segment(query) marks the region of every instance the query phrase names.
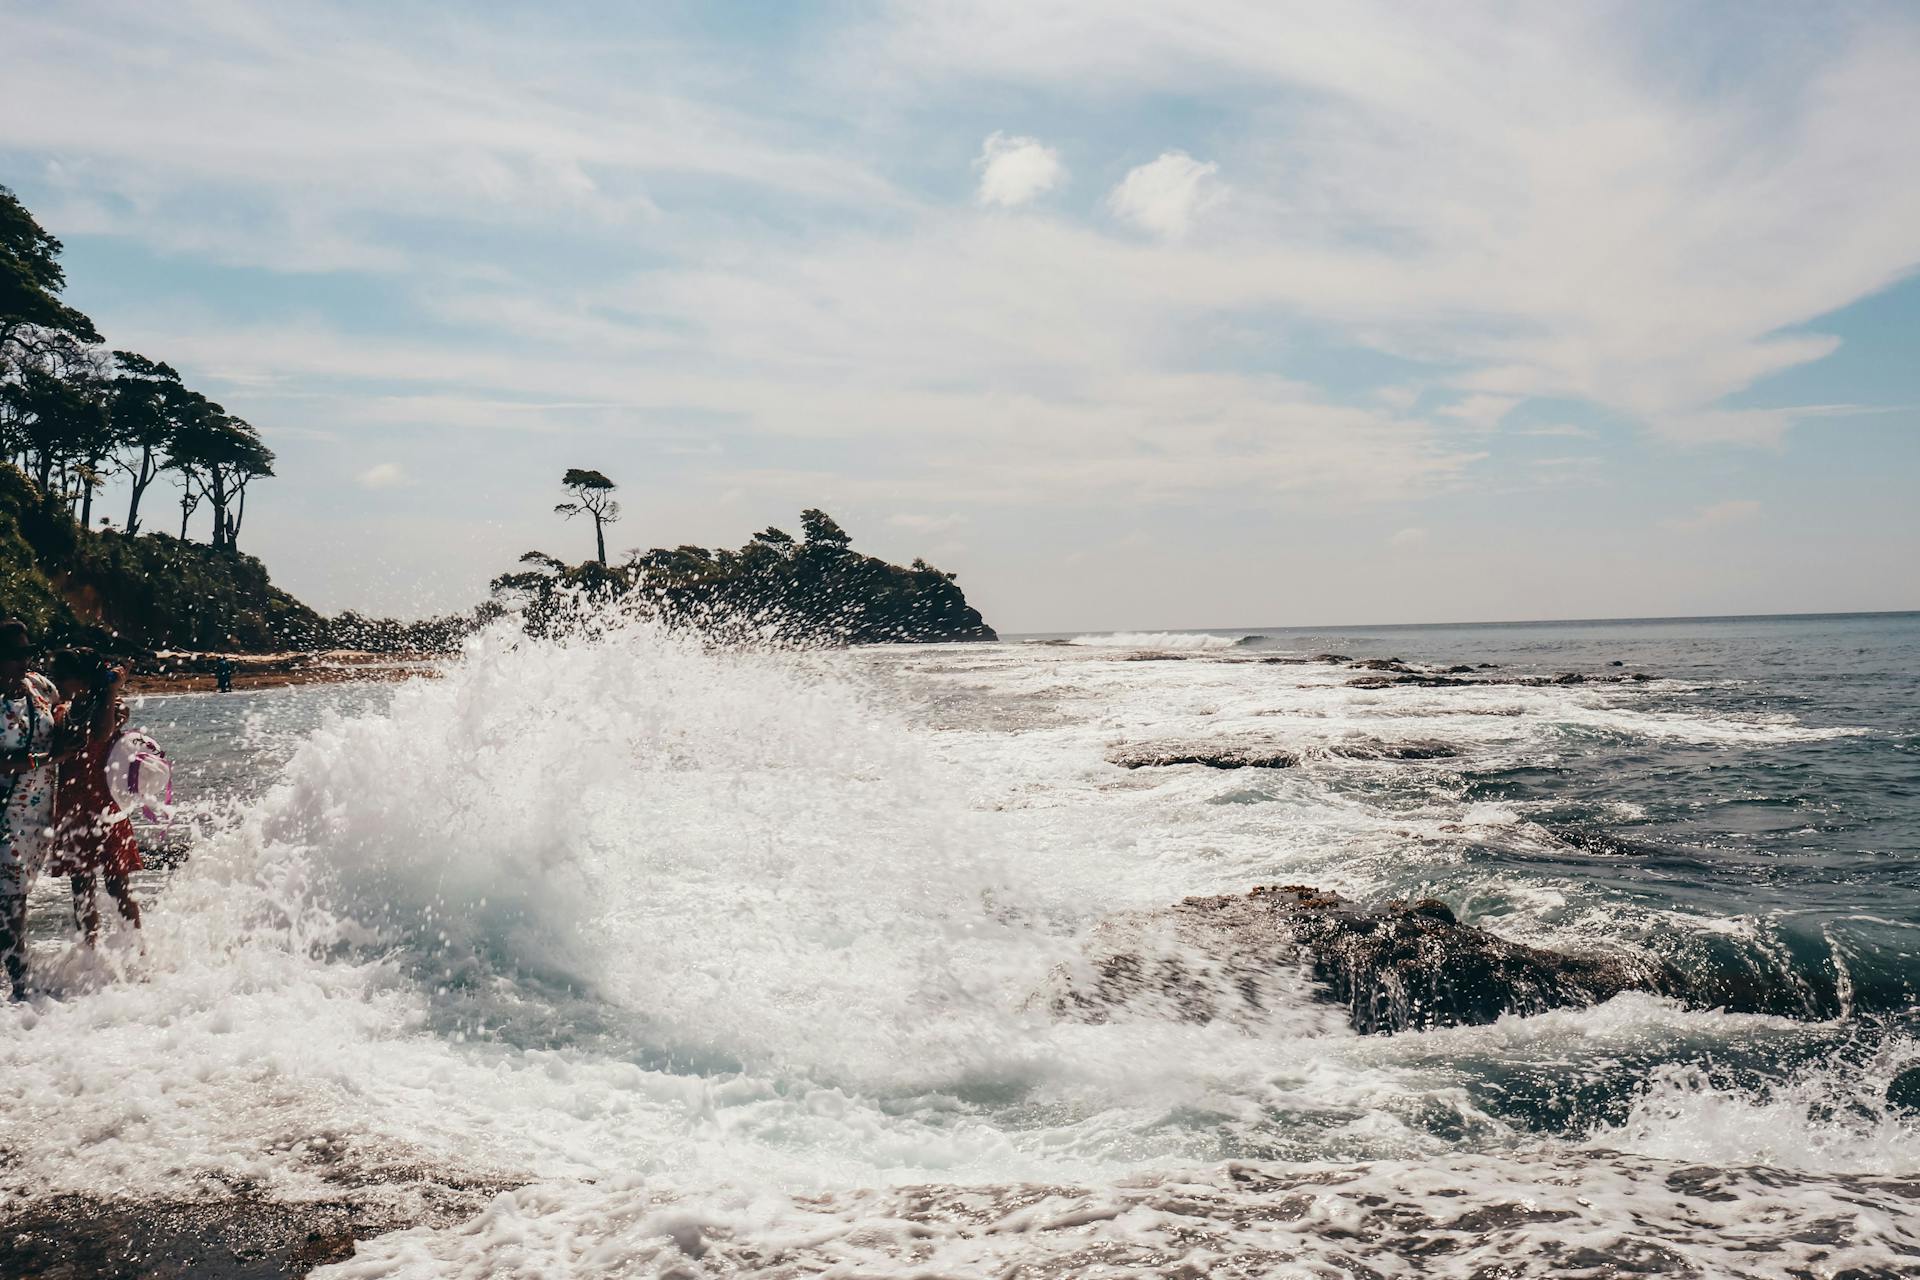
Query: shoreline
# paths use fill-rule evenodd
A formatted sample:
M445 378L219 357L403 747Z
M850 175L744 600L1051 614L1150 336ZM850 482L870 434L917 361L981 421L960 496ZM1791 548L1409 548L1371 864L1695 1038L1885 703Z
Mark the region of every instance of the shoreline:
M435 677L447 655L420 653L379 653L345 650L312 653L240 654L224 655L233 664L231 690L237 692L319 684L370 682L396 682L422 676ZM182 693L210 693L219 691L215 665L223 655L209 653L163 653L129 673L126 692L133 696Z

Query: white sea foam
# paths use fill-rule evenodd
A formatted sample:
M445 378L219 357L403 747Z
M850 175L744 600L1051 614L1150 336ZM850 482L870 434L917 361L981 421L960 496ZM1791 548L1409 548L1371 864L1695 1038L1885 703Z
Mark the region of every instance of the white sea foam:
M1213 651L1231 649L1239 645L1241 637L1201 633L1137 632L1095 633L1075 637L1067 642L1074 646L1182 652Z
M1092 1188L1067 1185L879 1190L796 1201L732 1192L693 1203L638 1182L530 1187L502 1195L482 1214L450 1232L410 1231L370 1242L356 1260L315 1273L327 1280L475 1280L505 1274L787 1277L798 1275L1077 1277L1096 1274L1275 1277L1655 1274L1711 1280L1731 1276L1785 1279L1813 1274L1889 1274L1920 1247L1914 1216L1861 1211L1856 1188L1623 1158L1559 1159L1542 1153L1516 1157L1275 1166L1239 1163Z
M1647 1090L1623 1122L1599 1130L1592 1141L1597 1145L1670 1160L1731 1167L1760 1166L1810 1171L1910 1177L1920 1174L1920 1118L1885 1106L1886 1084L1899 1069L1920 1064L1920 1045L1902 1042L1883 1048L1874 1062L1818 1065L1760 1089L1716 1080L1704 1066L1671 1063L1656 1069Z
M1475 843L1525 838L1526 812L1449 791L1450 770L1552 760L1570 732L1640 733L1650 721L1632 691L1516 688L1354 691L1315 668L1231 662L1115 663L1041 645L800 655L722 651L638 625L570 645L486 635L442 680L406 686L384 714L335 718L308 737L277 786L237 824L203 844L149 911L148 956L128 982L86 957L41 954L57 998L0 1014L0 1192L195 1197L238 1187L289 1199L339 1196L342 1179L405 1187L423 1168L522 1184L467 1223L370 1241L332 1276L896 1273L1079 1275L1100 1264L1251 1274L1463 1274L1581 1247L1632 1251L1636 1220L1700 1273L1737 1272L1764 1234L1781 1273L1813 1265L1816 1235L1847 1194L1830 1180L1779 1187L1724 1174L1739 1201L1773 1215L1751 1231L1720 1199L1667 1185L1697 1161L1792 1164L1808 1172L1904 1172L1901 1121L1835 1122L1852 1097L1814 1072L1773 1090L1660 1073L1620 1124L1543 1138L1471 1090L1461 1063L1486 1062L1550 1083L1571 1065L1788 1034L1793 1024L1686 1011L1648 996L1481 1028L1382 1039L1353 1036L1325 1004L1283 1004L1244 1028L1124 1018L1103 1026L1054 1023L1026 1000L1102 915L1275 879L1310 880L1358 897L1407 892L1430 873L1516 936L1553 944L1601 927L1575 885L1490 871L1468 860ZM1237 735L1302 753L1297 769L1121 769L1106 761L1112 743ZM1823 1256L1877 1266L1917 1239L1912 1219L1890 1212ZM1352 759L1327 748L1414 739L1447 741L1461 756L1413 766ZM1444 1236L1446 1256L1391 1253Z

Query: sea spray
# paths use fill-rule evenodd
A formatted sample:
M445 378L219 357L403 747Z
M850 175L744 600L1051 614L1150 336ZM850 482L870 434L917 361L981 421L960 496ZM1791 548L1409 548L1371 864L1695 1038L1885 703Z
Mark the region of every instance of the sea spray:
M280 774L281 712L252 741L273 784L154 896L143 980L60 987L0 1027L0 1185L17 1201L64 1189L125 1198L375 1203L418 1230L371 1242L338 1274L398 1278L531 1269L773 1275L781 1267L1079 1275L1095 1264L1258 1273L1419 1265L1429 1273L1551 1274L1621 1259L1693 1275L1887 1268L1920 1240L1898 1180L1911 1123L1874 1099L1913 1051L1911 1022L1861 1015L1901 994L1913 946L1898 868L1791 857L1828 837L1786 803L1776 758L1806 765L1829 815L1862 805L1840 761L1898 770L1864 717L1811 702L1835 686L1809 681L1788 705L1704 679L1649 687L1350 689L1341 667L1261 664L1224 648L1176 662L1120 662L1099 646L1010 646L798 653L716 645L618 620L565 641L487 634L446 673L317 724ZM1419 1035L1359 1037L1302 989L1242 1025L1192 1025L1143 1014L1093 1026L1053 1022L1027 999L1115 913L1292 879L1368 899L1438 893L1471 921L1546 947L1652 947L1682 959L1790 935L1847 958L1853 1014L1830 1022L1688 1009L1650 997ZM1286 771L1119 770L1105 760L1114 743L1258 735L1302 759ZM1684 842L1707 811L1695 767L1741 771L1781 820L1700 854ZM1445 758L1376 759L1347 745L1446 741ZM286 708L327 706L356 695L300 689ZM1293 648L1368 652L1354 637L1312 637ZM180 702L183 732L230 704ZM35 910L61 912L64 886L47 886ZM1851 849L1883 829L1834 827ZM1439 659L1400 634L1386 651Z

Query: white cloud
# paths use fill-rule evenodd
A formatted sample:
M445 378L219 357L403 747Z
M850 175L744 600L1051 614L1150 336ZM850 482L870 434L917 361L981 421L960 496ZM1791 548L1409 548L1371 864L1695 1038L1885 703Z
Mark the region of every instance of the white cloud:
M383 462L374 465L359 473L355 480L363 488L372 490L387 489L401 486L407 483L407 476L401 465L391 462Z
M8 12L0 67L0 147L60 158L47 176L90 230L136 236L170 251L283 271L404 270L430 256L372 231L366 215L449 223L567 225L570 232L655 220L661 213L644 184L664 176L728 181L804 200L888 208L903 196L858 159L799 144L789 131L724 102L669 88L669 78L580 73L581 47L557 32L543 40L528 27L507 30L452 15L424 27L373 27L344 9L201 4L191 24L142 4L110 2L86 9ZM516 74L499 71L510 47Z
M1771 24L1716 17L1716 42L1651 40L1661 10L1536 6L1517 17L1483 10L1228 3L1179 14L1147 2L878 5L831 39L755 50L775 75L721 74L735 50L644 28L603 58L560 19L537 30L472 15L375 29L353 9L209 4L194 23L112 0L97 7L22 7L0 45L0 108L0 147L52 230L68 238L82 306L91 235L118 235L147 251L344 278L256 324L231 318L218 276L99 308L114 342L170 359L276 434L321 426L347 439L584 437L710 481L740 504L846 494L912 522L977 502L967 533L983 545L1040 506L1175 501L1219 509L1398 502L1472 482L1482 453L1567 427L1492 430L1521 399L1585 402L1568 420L1632 423L1671 442L1764 445L1846 406L1727 409L1729 395L1835 348L1800 327L1894 280L1920 259L1920 134L1900 129L1920 79L1920 26L1893 7ZM1171 91L1200 106L1207 132L1174 135L1219 164L1171 150L1127 174L1100 202L1045 200L1068 181L1058 151L1033 137L994 134L980 148L977 202L952 199L953 151L983 128L954 104L1057 102L1077 155L1110 176L1145 155L1136 128ZM381 273L382 332L328 324L351 274ZM497 453L477 448L450 460L478 479L501 472ZM1431 366L1343 359L1352 346ZM1352 541L1384 556L1377 517ZM1223 330L1274 343L1208 347ZM723 439L724 458L684 452ZM1531 469L1578 472L1584 458Z
M1396 549L1407 550L1424 545L1429 539L1429 530L1418 527L1407 527L1396 531L1388 540L1389 544Z
M1218 5L1177 18L1155 4L1036 0L1013 9L959 0L903 9L891 54L933 81L1008 83L1056 93L1097 82L1104 94L1192 92L1196 85L1284 101L1259 111L1236 151L1234 199L1209 247L1243 275L1244 289L1366 346L1474 371L1454 385L1496 394L1593 400L1677 442L1772 444L1795 422L1793 412L1716 412L1717 402L1773 374L1827 355L1834 338L1788 331L1895 282L1920 261L1920 131L1885 126L1912 113L1920 69L1920 26L1896 7L1803 12L1800 24L1726 23L1715 30L1743 51L1734 71L1686 57L1649 62L1652 32L1665 32L1681 50L1697 47L1687 11L1577 6L1533 8L1521 22L1502 11L1381 5Z
M1172 239L1184 237L1201 214L1223 199L1224 189L1216 178L1218 165L1198 162L1182 151L1169 151L1147 164L1132 169L1108 196L1109 207L1117 217L1149 232Z
M1009 208L1020 207L1056 187L1065 174L1057 151L1033 138L995 132L986 138L974 165L980 175L977 196L979 203Z
M1750 520L1760 512L1763 506L1758 501L1741 499L1725 501L1703 507L1686 516L1671 518L1662 522L1664 527L1680 532L1697 532L1721 528Z

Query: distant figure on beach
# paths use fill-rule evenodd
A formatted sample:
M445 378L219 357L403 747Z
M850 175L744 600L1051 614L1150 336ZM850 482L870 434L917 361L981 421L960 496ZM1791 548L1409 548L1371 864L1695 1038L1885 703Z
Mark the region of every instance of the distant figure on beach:
M232 692L234 667L230 658L223 653L217 658L215 666L216 686L219 692Z
M107 757L126 725L127 710L120 697L124 674L90 649L67 649L55 654L49 666L54 684L67 706L62 723L74 749L58 763L53 845L47 873L71 877L75 920L90 947L97 943L100 919L96 893L96 875L124 920L137 930L141 924L140 910L129 891L128 876L143 865L130 819L116 804L106 778Z
M55 748L57 690L46 677L29 669L34 650L26 625L15 619L0 620L0 952L14 1000L25 998L28 964L26 925L28 893L47 855L55 794Z

